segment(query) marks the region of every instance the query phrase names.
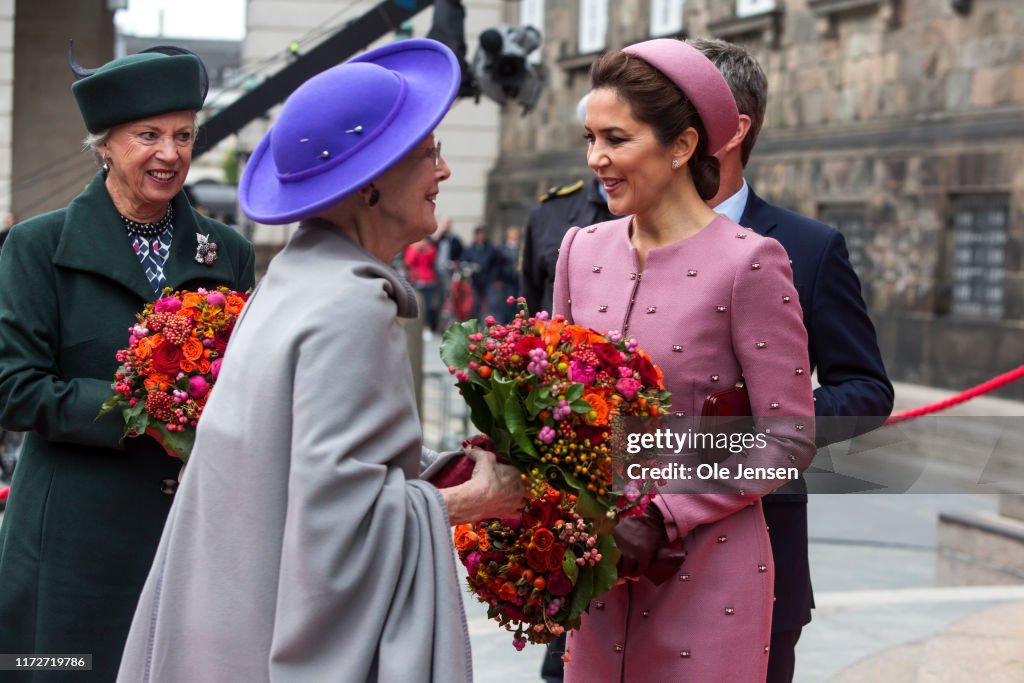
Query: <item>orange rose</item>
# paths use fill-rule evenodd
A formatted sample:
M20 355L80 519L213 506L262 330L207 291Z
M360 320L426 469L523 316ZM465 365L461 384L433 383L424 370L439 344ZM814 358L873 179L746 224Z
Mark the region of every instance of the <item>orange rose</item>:
M546 328L542 322L537 324L538 331L541 332L541 337L547 347L551 348L558 344L560 340L562 330L567 326L564 320L548 322Z
M138 359L144 359L149 358L152 352L153 344L151 337L144 337L137 342L133 352Z
M562 565L566 550L564 545L560 543L555 543L551 548L547 554L547 571L554 571L562 567Z
M185 359L192 361L198 360L203 354L204 348L201 342L193 336L189 336L182 345L182 349Z
M487 535L486 529L481 529L478 538L478 546L479 550L486 552L490 548L490 544L489 539Z
M164 391L168 390L173 385L173 379L167 375L157 372L153 372L149 377L145 379L143 383L148 392L151 392L155 390Z
M474 530L473 525L467 524L457 526L454 535L454 543L457 550L461 552L475 549L478 545L478 537Z
M207 374L210 372L211 362L204 357L199 359L198 364L198 369L201 374Z
M514 584L510 582L504 582L498 590L498 597L502 600L509 602L516 598L518 592Z
M569 333L571 341L576 347L584 344L588 344L592 345L609 341L604 336L589 328L578 325L569 325L564 329Z
M548 563L547 552L542 551L532 546L526 550L526 559L529 566L536 572L541 573L545 571Z
M183 308L193 307L198 309L203 301L203 296L195 292L189 292L184 294L182 298Z
M566 330L570 337L571 343L575 346L579 346L587 342L591 333L588 329L578 325L571 325L566 328Z
M531 541L530 546L544 552L549 551L555 542L554 536L552 532L545 528L540 528L535 531Z
M588 424L599 425L603 425L607 424L610 411L610 407L605 399L603 392L589 390L584 392L583 397L591 406L591 413L586 415L586 420Z
M187 374L191 374L195 372L198 368L195 362L185 359L180 362L179 365L181 371Z
M225 312L231 315L238 315L241 311L245 304L245 300L240 297L232 295L232 296L227 297L227 301L225 307Z

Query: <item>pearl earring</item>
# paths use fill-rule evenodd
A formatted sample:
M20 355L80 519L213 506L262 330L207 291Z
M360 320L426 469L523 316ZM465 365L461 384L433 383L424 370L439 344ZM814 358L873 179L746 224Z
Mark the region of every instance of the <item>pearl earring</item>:
M677 159L673 159L671 163L671 167L674 169L677 169L681 167L681 162Z

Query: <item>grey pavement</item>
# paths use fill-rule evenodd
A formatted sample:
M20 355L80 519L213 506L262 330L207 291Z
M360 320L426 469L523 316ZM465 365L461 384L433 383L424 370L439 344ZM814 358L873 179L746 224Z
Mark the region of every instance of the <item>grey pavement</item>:
M1019 616L1024 604L1024 586L945 587L937 585L938 514L947 513L996 512L997 500L995 494L812 494L809 506L809 549L817 606L811 624L804 630L797 649L797 683L938 682L945 681L1024 682L1024 619ZM543 649L532 645L519 653L511 646L511 637L486 619L485 610L467 592L466 605L474 654L475 678L481 683L538 682ZM424 434L428 444L450 446L459 442L464 424L462 405L438 356L438 339L425 341ZM1024 403L980 397L943 414L971 416L1024 416ZM900 383L897 387L897 411L944 399L953 392Z

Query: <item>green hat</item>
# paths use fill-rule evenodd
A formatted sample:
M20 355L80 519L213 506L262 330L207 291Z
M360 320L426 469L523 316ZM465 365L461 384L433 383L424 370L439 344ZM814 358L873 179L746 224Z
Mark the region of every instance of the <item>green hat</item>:
M71 85L88 132L96 133L126 122L175 111L197 111L202 108L205 96L201 81L202 64L198 58L190 54L168 54L150 52L130 55L112 61L95 70L87 70L72 64L75 74L83 76Z

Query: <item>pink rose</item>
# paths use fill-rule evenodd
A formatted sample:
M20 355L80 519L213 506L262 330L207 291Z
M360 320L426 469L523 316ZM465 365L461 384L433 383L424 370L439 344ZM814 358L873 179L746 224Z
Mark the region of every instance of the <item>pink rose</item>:
M642 386L641 382L635 379L627 377L623 377L618 380L615 385L618 392L624 396L628 400L632 400Z
M596 371L591 365L574 360L571 364L569 370L569 379L574 382L579 382L589 386L592 385L596 378Z
M223 360L222 358L217 358L211 362L210 373L213 379L216 380L219 374Z
M170 296L159 299L155 302L154 309L155 312L159 312L176 313L182 306L182 301L176 297Z
M189 395L197 399L203 397L210 390L210 384L201 376L192 376L189 381Z
M472 551L465 557L465 566L470 576L475 575L480 565L482 556L480 552L476 551Z
M226 303L226 297L218 291L212 291L207 294L206 301L208 304L222 309Z

